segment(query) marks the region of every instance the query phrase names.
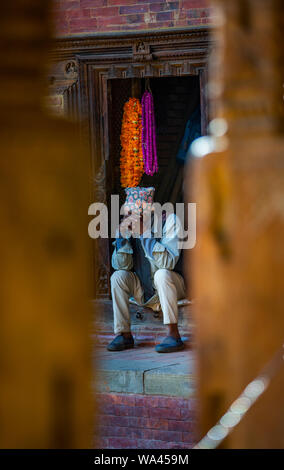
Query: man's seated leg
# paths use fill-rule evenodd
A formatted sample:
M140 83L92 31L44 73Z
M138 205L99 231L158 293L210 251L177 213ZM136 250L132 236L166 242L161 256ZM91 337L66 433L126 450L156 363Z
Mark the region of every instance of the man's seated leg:
M129 308L129 298L132 296L137 296L142 290L140 282L136 274L130 271L122 270L116 270L111 277L111 287L114 318L114 333L118 336L106 347L110 351L120 351L125 349L134 348L134 341L131 332L131 326Z
M155 347L157 352L175 352L184 348L184 344L181 339L178 329L178 309L177 300L185 297L185 285L182 276L176 272L165 269L158 269L154 276L154 282L158 293L163 315L164 324L167 325L168 331L168 335L163 342Z

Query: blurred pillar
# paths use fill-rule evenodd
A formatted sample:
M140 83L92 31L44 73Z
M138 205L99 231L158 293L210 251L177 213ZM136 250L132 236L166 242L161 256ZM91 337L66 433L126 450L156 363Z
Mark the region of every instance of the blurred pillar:
M224 119L228 126L227 136L220 138L227 146L227 150L194 160L194 193L189 196L191 201L197 202L197 244L193 252L193 268L194 296L196 300L196 336L198 357L200 411L200 437L213 426L250 380L254 378L282 345L284 336L283 296L284 244L284 166L283 162L284 146L283 70L284 64L284 44L283 2L276 0L220 0L215 2L218 22L215 33L216 49L211 58L211 72L208 90L211 104L211 119L216 117ZM246 448L284 447L284 375L282 367L268 389L223 445L223 447ZM212 131L219 134L218 125Z
M49 1L27 0L12 0L1 5L0 29L0 146L1 150L0 171L0 215L1 223L0 240L1 316L0 339L0 448L82 448L91 446L91 429L93 418L91 399L91 374L90 315L87 301L90 290L87 224L88 191L88 167L85 153L74 137L73 126L59 119L52 119L43 114L41 100L45 93L43 79L45 54L49 35Z

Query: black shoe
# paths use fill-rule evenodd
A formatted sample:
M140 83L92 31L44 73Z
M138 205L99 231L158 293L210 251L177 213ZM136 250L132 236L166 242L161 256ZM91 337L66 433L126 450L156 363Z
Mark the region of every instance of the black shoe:
M132 336L128 338L124 337L122 333L121 335L117 336L113 341L111 341L107 347L107 350L112 351L121 351L127 349L133 348L134 346L134 340Z
M156 352L161 353L167 353L179 351L184 349L184 347L185 347L183 342L180 338L178 339L172 338L174 337L169 336L164 339L163 342L155 346L155 348Z

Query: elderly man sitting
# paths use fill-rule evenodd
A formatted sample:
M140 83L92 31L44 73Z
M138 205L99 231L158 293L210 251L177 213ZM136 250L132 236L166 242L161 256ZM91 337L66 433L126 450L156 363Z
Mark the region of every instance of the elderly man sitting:
M162 237L156 238L152 228L146 233L143 224L143 217L138 214L133 214L123 219L119 227L120 231L126 227L130 230L128 238L117 237L114 243L115 248L112 257L112 265L115 270L111 277L111 287L114 317L114 333L117 335L107 348L110 351L119 351L134 347L134 340L132 335L129 308L129 299L133 297L139 305L156 309L159 303L163 313L163 321L168 330L168 334L161 344L156 345L155 350L160 353L168 353L184 349L184 344L181 339L178 328L178 310L177 301L185 297L185 283L181 274L180 251L178 244L182 231L180 222L176 214L172 213L162 219Z

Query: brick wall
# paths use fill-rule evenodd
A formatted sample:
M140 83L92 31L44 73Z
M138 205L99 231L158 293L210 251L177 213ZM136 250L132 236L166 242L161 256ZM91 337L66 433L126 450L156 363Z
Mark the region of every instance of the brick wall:
M97 394L99 415L99 421L95 440L94 444L94 448L121 448L125 449L129 448L152 449L187 449L192 448L194 441L194 434L196 406L195 399L187 399L175 397L152 396L135 394L107 394Z
M54 23L57 36L69 36L67 35L101 32L122 31L192 26L205 25L211 22L210 17L210 10L209 6L210 0L133 0L54 0Z

